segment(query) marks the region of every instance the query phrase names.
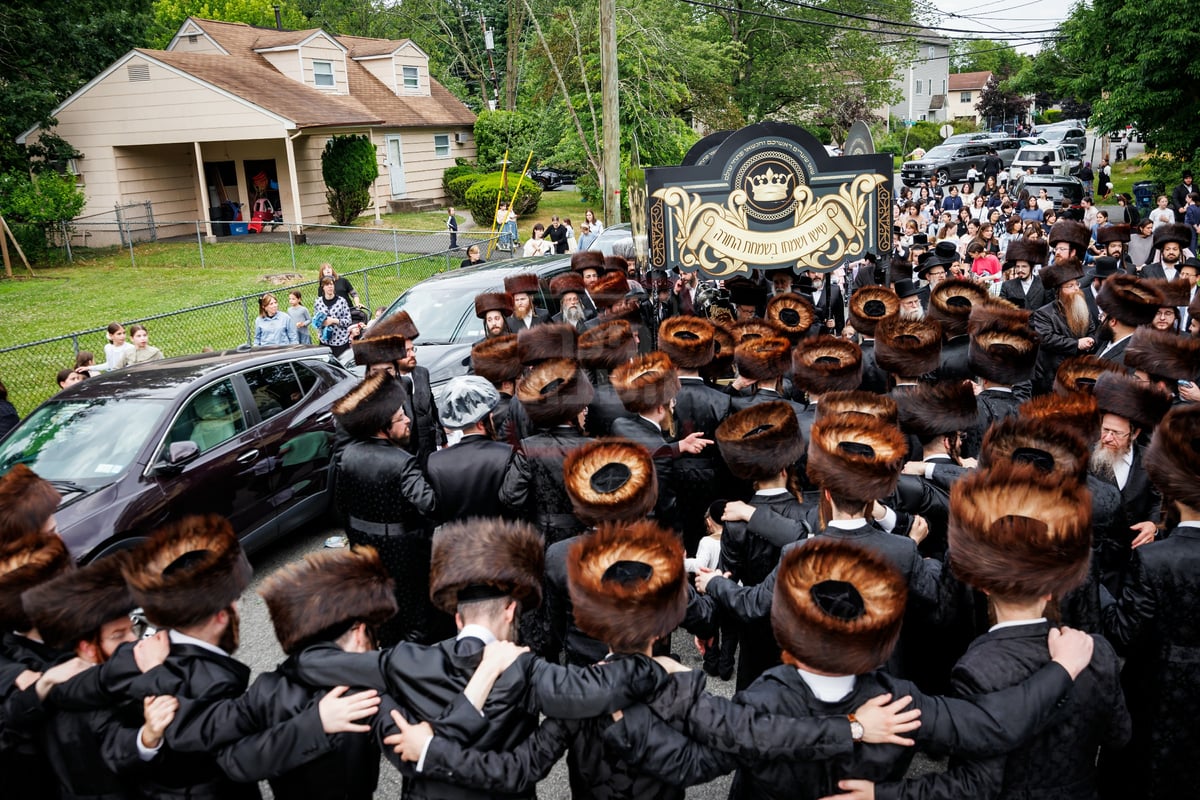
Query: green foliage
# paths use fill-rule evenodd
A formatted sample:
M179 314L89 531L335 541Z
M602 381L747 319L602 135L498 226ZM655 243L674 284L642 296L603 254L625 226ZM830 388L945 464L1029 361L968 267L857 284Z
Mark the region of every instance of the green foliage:
M379 175L375 148L368 137L361 135L333 136L327 143L322 156L322 173L326 188L327 201L331 214L338 225L348 225L370 205L369 186Z
M0 213L9 221L42 225L73 219L80 213L85 203L84 194L77 188L75 176L52 171L44 171L31 178L28 174L16 172L0 176Z
M479 173L469 173L453 179L447 185L447 194L452 205L460 206L466 204L466 193L474 184L485 176Z
M522 112L502 111L484 111L478 115L474 128L478 164L485 169L499 169L506 153L509 159L509 169L515 171L520 169L532 147L537 122L533 117Z
M1147 175L1144 179L1155 181L1158 186L1158 193L1164 193L1176 186L1181 182L1183 171L1190 170L1195 174L1200 175L1200 153L1194 155L1189 159L1180 159L1170 154L1155 153L1147 158Z
M1064 117L1063 112L1059 109L1047 109L1046 111L1036 117L1035 118L1038 124L1051 124L1056 122Z
M951 72L965 72L990 71L1004 79L1017 73L1030 58L1019 53L1009 44L990 39L962 38L951 41Z
M1031 101L1007 87L993 74L981 93L976 109L983 118L988 127L1006 122L1025 120Z
M189 16L228 22L239 22L266 28L275 28L273 4L259 0L153 0L153 20L147 32L147 37L151 48L164 49ZM301 30L310 27L306 17L295 3L279 0L284 29Z
M941 143L943 139L939 131L942 123L923 121L916 122L911 128L906 128L898 119L892 118L892 132L877 143L877 151L894 153L906 157L919 147L927 150Z
M465 205L471 213L476 225L490 228L494 219L498 195L502 201L511 202L511 207L518 217L535 212L542 195L542 189L537 182L527 179L520 181L520 187L518 191L517 186L520 176L510 174L504 181L499 171L487 175L476 181L465 193ZM514 191L519 192L513 200Z

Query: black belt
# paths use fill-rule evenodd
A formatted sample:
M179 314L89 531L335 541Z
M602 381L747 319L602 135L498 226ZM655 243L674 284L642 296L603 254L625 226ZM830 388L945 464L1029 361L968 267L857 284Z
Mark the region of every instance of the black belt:
M397 536L405 534L407 531L404 524L399 522L387 523L374 522L365 520L351 516L349 519L349 526L356 531L364 534L380 536Z

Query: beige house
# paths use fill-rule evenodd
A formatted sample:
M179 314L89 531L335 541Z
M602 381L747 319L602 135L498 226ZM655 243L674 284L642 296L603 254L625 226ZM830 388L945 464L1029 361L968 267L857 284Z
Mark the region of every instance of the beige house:
M979 71L964 73L953 73L949 75L949 119L972 119L978 124L982 122L982 117L975 107L979 102L983 91L992 75L992 71Z
M189 17L165 50L134 49L56 107L57 133L83 154L74 164L87 198L85 216L130 203L152 201L156 222L194 223L160 231L160 236L195 231L194 220L206 220L209 237L224 230L213 223L232 202L241 206L243 221L256 209L278 211L288 225L330 223L320 158L328 139L337 134L367 134L376 147L380 169L373 191L374 215L411 204L435 205L445 199L440 177L457 157L475 158L474 114L430 75L427 55L413 42L330 35L322 30L284 31ZM33 127L17 141L35 140L41 131Z

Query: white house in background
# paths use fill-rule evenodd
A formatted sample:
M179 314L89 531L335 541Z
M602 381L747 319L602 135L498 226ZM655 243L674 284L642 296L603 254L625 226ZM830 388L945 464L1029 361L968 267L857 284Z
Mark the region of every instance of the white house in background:
M948 120L947 95L949 88L949 70L950 40L923 28L916 36L916 53L910 58L903 58L892 79L892 86L901 93L901 99L886 110L886 116L904 120L941 122Z
M134 49L122 57L54 109L58 133L82 154L75 167L87 198L86 213L96 213L120 205L152 201L161 236L194 231L194 225L162 230L161 222L209 220L208 235L214 235L212 221L229 202L241 204L244 220L263 200L281 213L286 224L330 223L320 158L328 140L336 134L368 135L377 150L381 174L372 188L375 214L406 204L436 205L444 200L441 175L458 157L475 158L474 114L430 75L427 55L412 41L335 36L320 29L285 31L189 17L165 50ZM36 140L42 131L35 127L17 139L21 142Z
M963 73L954 73L949 75L949 107L950 119L972 119L979 125L983 120L976 107L980 100L983 91L992 75L992 71L978 71Z

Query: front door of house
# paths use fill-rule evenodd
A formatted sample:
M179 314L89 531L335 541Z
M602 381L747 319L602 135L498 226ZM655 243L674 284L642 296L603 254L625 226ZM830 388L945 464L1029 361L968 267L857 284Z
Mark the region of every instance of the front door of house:
M391 196L395 198L404 197L406 192L405 186L401 140L401 136L387 136L386 140L387 144L387 164L390 180Z

